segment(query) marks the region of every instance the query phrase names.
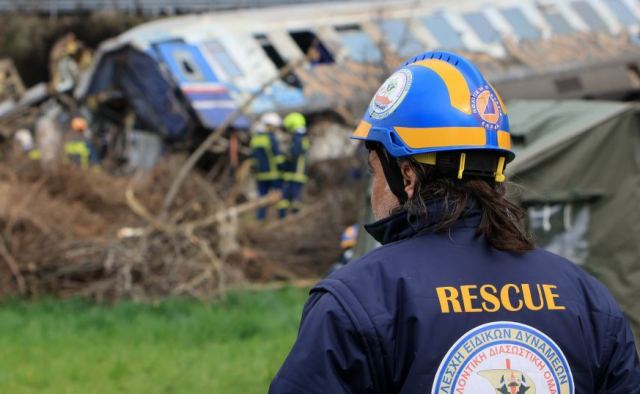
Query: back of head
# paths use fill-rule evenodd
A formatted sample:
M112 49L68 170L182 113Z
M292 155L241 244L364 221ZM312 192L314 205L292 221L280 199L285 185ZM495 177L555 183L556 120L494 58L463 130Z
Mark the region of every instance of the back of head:
M400 202L400 209L414 216L429 215L427 201L442 200L447 211L434 226L434 230L447 230L471 209L480 209L482 217L477 233L486 237L487 241L496 248L514 252L521 252L532 249L533 245L523 227L523 211L505 197L505 166L516 156L511 150L507 110L498 93L471 62L455 54L446 52L428 52L407 61L384 82L372 98L369 107L352 138L365 141L368 149L377 153L390 189ZM403 163L409 165L417 176L416 188L411 199L406 194L400 169Z

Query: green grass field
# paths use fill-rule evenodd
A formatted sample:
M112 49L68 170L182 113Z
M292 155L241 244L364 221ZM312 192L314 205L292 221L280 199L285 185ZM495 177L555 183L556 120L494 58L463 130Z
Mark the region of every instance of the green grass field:
M271 380L294 341L301 311L307 295L307 289L289 289L256 292L238 291L229 294L226 300L215 304L205 305L193 300L179 299L165 301L156 306L125 302L112 306L97 305L81 300L8 301L0 305L0 393L265 393Z

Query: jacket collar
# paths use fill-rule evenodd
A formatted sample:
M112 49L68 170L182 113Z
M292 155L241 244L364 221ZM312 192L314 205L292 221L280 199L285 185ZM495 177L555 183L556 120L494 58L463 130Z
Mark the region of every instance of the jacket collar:
M413 216L402 210L376 222L364 225L365 230L382 245L401 240L413 237L420 234L434 232L433 228L444 216L448 210L443 200L436 200L427 204L427 209L428 215L419 217ZM481 212L474 203L470 203L467 209L459 221L454 224L453 228L458 228L462 227L475 228L479 225L481 218Z

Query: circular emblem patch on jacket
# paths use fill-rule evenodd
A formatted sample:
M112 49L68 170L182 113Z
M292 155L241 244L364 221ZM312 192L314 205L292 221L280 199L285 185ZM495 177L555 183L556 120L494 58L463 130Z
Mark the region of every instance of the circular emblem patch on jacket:
M574 383L570 368L562 351L553 340L540 331L530 326L514 322L502 321L481 325L465 333L450 349L439 366L432 388L432 394L544 394L550 393L565 394L574 394Z
M370 116L376 119L381 119L386 117L392 113L399 105L403 100L411 86L412 80L412 74L410 70L406 69L400 69L390 76L379 88L371 101L369 108L369 112Z
M496 96L486 84L473 91L471 99L471 108L473 113L480 118L483 127L490 130L498 130L501 124L503 114L503 110Z

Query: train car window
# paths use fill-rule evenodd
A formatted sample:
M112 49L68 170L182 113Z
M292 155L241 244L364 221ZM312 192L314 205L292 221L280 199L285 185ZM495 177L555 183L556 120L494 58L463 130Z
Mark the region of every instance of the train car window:
M237 64L226 50L222 43L218 40L211 40L203 44L204 49L212 56L214 60L223 70L227 76L231 78L242 77L243 73Z
M464 45L459 32L448 23L443 15L431 15L422 18L423 22L431 34L438 40L440 49L460 49L464 47Z
M615 15L620 22L626 26L633 26L638 24L638 20L627 6L622 0L605 0L605 2Z
M288 33L290 36L309 60L310 64L329 64L334 63L334 59L332 55L323 43L317 36L316 34L310 31L296 31Z
M600 17L597 13L589 4L584 1L576 1L571 4L573 8L579 15L582 19L588 26L591 30L596 31L609 31L604 21Z
M350 58L361 63L378 63L382 61L382 54L379 47L367 33L361 30L360 26L356 25L343 25L335 28L340 37L342 43L347 50Z
M195 59L194 58L192 53L186 50L177 49L172 51L172 55L176 62L179 66L182 74L187 81L192 82L202 82L206 80L205 76L199 68Z
M266 35L262 34L257 34L254 36L267 56L272 62L279 71L285 67L286 67L287 63L270 41ZM301 88L302 84L299 78L291 71L282 76L281 80L292 87Z
M420 43L410 31L408 21L406 20L390 19L388 20L384 20L379 23L380 30L381 30L385 40L390 44L391 48L401 56L410 56L425 51L424 45Z
M484 43L492 43L498 41L500 41L501 37L498 31L494 28L485 15L481 12L471 12L463 15L464 20L470 25L472 29Z
M563 35L570 34L574 32L574 30L565 18L561 14L557 12L550 11L548 12L543 12L543 16L554 34Z
M512 27L516 34L520 39L536 39L540 38L540 32L527 18L521 9L514 7L501 10L501 13Z

